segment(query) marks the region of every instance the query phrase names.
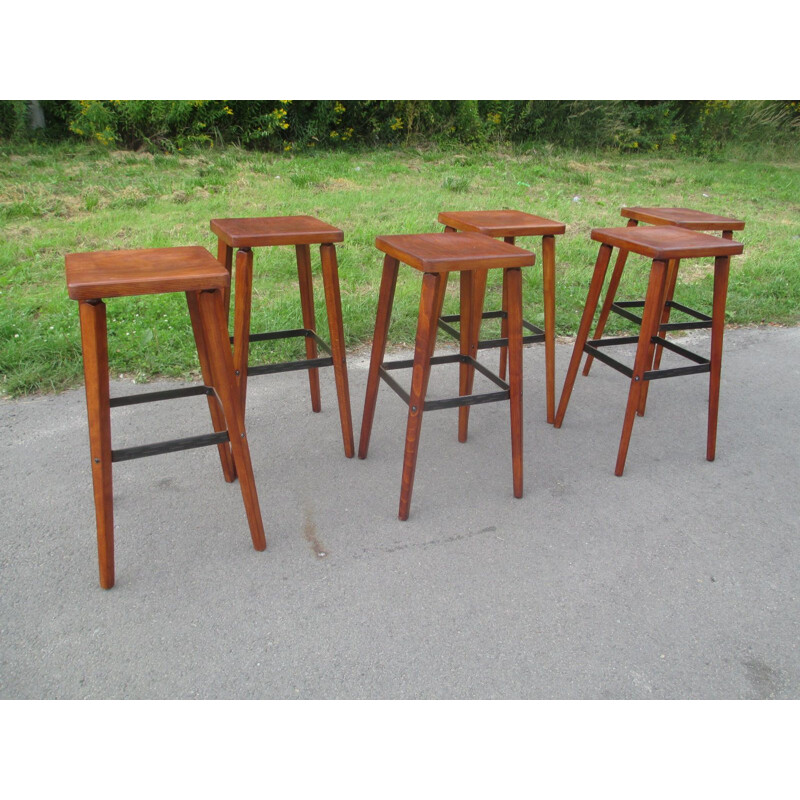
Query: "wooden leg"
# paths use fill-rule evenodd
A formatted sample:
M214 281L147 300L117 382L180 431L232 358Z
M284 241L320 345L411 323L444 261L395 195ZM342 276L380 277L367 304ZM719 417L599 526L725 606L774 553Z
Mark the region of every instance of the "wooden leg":
M674 292L680 260L673 259L667 262L664 294L660 305L662 309L657 335L661 334L660 326L668 323L671 310L668 304L672 299ZM645 382L642 388L637 414L639 416L644 416L645 412L649 387L649 382ZM651 345L652 361L652 369L659 369L663 348L660 344Z
M232 276L233 257L233 248L225 243L222 239L218 239L218 253L217 257L219 262L227 269L228 273ZM223 291L223 303L226 310L226 318L229 323L230 313L230 285Z
M554 427L560 428L564 417L580 364L583 352L583 348L586 342L605 278L612 249L610 245L602 244L599 251L595 266L593 275L579 328L554 422Z
M481 270L463 270L460 274L460 353L476 359L488 273L488 269ZM471 364L461 363L459 369L459 396L471 395L473 389L475 368ZM470 406L463 406L459 408L458 423L458 440L463 443L467 441ZM443 278L446 282L447 275Z
M395 289L399 265L399 260L385 254L379 294L370 363L368 375L358 454L359 459L366 458L368 450L380 380L380 369L383 362L391 317Z
M208 347L197 304L196 293L187 292L186 296L203 382L205 386L213 387L213 377L208 356ZM217 445L224 478L228 483L236 479L236 471L229 442ZM209 394L207 399L214 432L219 432L227 430L227 423L218 397L214 394Z
M349 385L346 361L346 350L341 305L341 301L336 250L334 244L323 244L320 248L325 295L334 373L345 454L348 459L354 456L354 438L350 402Z
M423 277L411 385L399 508L399 520L407 520L409 514L420 436L424 406L431 366L430 362L434 351L439 318L442 308L446 283L446 276L439 273L424 273Z
M303 323L304 328L316 332L313 286L309 245L305 244L295 245ZM312 410L318 413L321 409L321 400L318 368L312 367L308 371ZM305 341L306 359L312 359L317 357L317 346L313 338L306 336Z
M251 248L240 248L236 254L236 274L234 307L233 360L242 410L245 411L249 356L249 345L251 314L253 269L253 254Z
M664 300L664 307L660 323L661 325L665 325L669 322L671 311L669 304L673 299L675 291L680 262L679 258L668 261L666 284L666 288ZM662 345L657 345L656 347L653 365L653 369L659 369L663 350ZM642 416L645 410L642 409Z
M612 274L598 320L597 326L593 337L595 340L601 338L611 310L625 265L628 255L628 251L620 249L613 269ZM583 371L583 376L588 376L593 360L593 356L589 354L586 359ZM638 220L629 219L626 227L634 227L638 225Z
M553 424L555 413L555 236L542 236L543 285L544 323L545 337L546 389L546 417L548 423Z
M642 317L642 321L629 393L615 471L615 475L622 476L634 421L639 404L642 390L645 383L644 374L652 365L653 349L652 338L657 333L661 315L665 284L667 261L653 260Z
M114 534L110 412L106 312L105 304L101 301L80 301L79 309L88 421L94 500L95 507L100 585L105 589L112 588L115 581L114 558Z
M523 497L523 405L522 401L523 387L522 342L522 282L521 271L518 267L504 270L504 282L507 286L509 331L508 342L508 352L510 403L511 440L513 481L513 493L516 498Z
M208 350L209 362L213 378L213 386L220 399L227 423L228 432L254 548L258 550L265 550L266 543L263 525L252 468L249 447L246 437L243 412L234 373L233 361L226 329L222 292L215 290L194 293L199 312L200 320Z
M502 285L502 294L501 309L503 313L501 320L501 338L507 339L508 335L508 308L507 285L504 277ZM502 380L506 380L507 350L507 346L500 346L499 358L498 375ZM504 237L504 242L515 246L515 236Z
M717 422L718 418L722 355L725 320L725 313L729 274L729 257L715 257L711 339L708 430L707 441L707 460L711 461L715 460Z

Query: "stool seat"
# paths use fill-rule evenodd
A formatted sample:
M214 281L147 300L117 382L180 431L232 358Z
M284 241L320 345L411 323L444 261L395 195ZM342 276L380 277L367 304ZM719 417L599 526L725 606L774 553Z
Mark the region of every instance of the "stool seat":
M513 268L534 265L536 256L527 250L475 233L432 233L382 236L376 238L375 243L378 250L422 272L445 273L450 271L477 270L491 268Z
M72 300L86 300L163 293L227 288L230 279L227 270L203 247L184 247L92 252L67 254L65 260L68 295Z
M210 223L211 230L224 242L229 246L238 248L306 244L321 244L342 242L344 238L343 231L313 217L305 215L295 216L213 219Z
M454 211L440 212L437 219L440 223L462 231L471 231L497 238L505 237L558 235L565 233L566 225L556 221L513 209L503 209L501 210L475 211Z
M635 207L622 207L621 216L640 222L656 225L673 225L687 229L700 231L717 230L729 231L745 229L745 222L739 219L722 216L687 208Z
M590 239L654 259L661 260L739 255L743 252L743 245L735 241L677 227L661 225L650 227L625 227L592 229Z

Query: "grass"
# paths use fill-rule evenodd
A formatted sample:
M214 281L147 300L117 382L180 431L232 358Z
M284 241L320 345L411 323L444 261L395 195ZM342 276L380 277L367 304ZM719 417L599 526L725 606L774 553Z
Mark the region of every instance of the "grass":
M0 146L0 392L9 396L74 387L82 381L77 305L66 297L64 255L76 251L197 244L217 252L208 221L215 217L310 214L345 230L345 242L338 248L345 332L350 349L370 344L382 259L374 244L375 235L441 230L436 215L442 210L514 207L567 223L567 233L557 240L557 334L575 333L597 250L589 237L590 229L625 224L618 211L623 204L688 207L745 219L744 254L733 259L727 315L729 325L797 324L800 318L800 157L701 159L638 154L634 156L563 153L548 149L480 152L421 149L310 153L292 156L211 149L176 156L113 151L79 145L29 146ZM112 373L147 379L158 375L184 377L196 374L196 361L183 297L175 295L109 301L110 360ZM290 328L299 324L299 304L293 248L257 249L253 329ZM402 346L413 342L419 294L419 275L405 269L397 286L391 343ZM707 262L684 263L678 297L692 307L708 308L712 280ZM541 324L541 273L535 268L525 272L526 317ZM643 261L632 257L626 272L626 295L643 296L647 271ZM318 325L326 325L317 253L312 259L318 296ZM283 343L258 357L283 359L298 342ZM456 311L457 281L450 281L445 310ZM493 275L489 303L499 304L499 284ZM520 240L519 244L540 252L538 242Z

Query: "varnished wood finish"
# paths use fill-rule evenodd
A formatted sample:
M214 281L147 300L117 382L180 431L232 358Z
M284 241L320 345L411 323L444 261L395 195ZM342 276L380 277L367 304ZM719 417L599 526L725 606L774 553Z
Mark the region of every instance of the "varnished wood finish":
M294 246L296 257L303 324L304 329L317 333L310 245L319 245L331 343L331 351L345 454L348 458L354 455L353 425L351 415L337 262L335 243L342 242L345 236L341 230L311 216L293 216L214 219L210 221L211 230L218 236L220 257L233 247L249 250L256 247L279 246ZM246 362L242 362L241 355L247 347L245 340L250 338L250 309L252 290L252 279L239 293L239 278L237 265L235 308L235 318L244 319L238 307L247 305L247 328L234 335L234 351L237 370L244 379L240 384L245 402ZM312 411L317 412L321 410L319 367L313 366L307 369ZM305 336L306 359L315 359L318 355L317 344L313 337ZM249 263L252 271L252 256Z
M224 289L230 282L230 273L203 247L176 247L170 248L91 252L69 254L65 256L68 293L73 300L87 300L215 288Z
M333 244L323 244L320 248L325 296L334 374L345 455L350 459L354 454L354 437L351 413L348 374L346 364L346 347L341 310L341 301L336 250Z
M81 301L79 305L82 349L85 381L91 464L96 522L100 586L105 589L113 587L115 580L114 553L114 529L109 388L106 308L103 301Z
M227 428L254 548L262 552L266 547L266 541L244 424L244 417L234 373L233 361L226 328L226 319L221 290L197 292L200 315L208 349L209 361L214 381L213 386L220 399L227 423Z
M218 239L218 250L217 259L226 269L230 277L232 277L233 257L233 248L225 243L222 239ZM223 292L223 301L226 312L226 317L229 321L230 311L230 284Z
M602 337L614 301L627 259L628 251L620 247L617 252L617 256L598 320L593 339L596 340ZM593 360L592 354L587 353L583 371L583 376L588 376ZM630 219L626 227L637 227L638 221L634 219Z
M481 317L488 274L488 270L465 270L460 272L460 353L476 360L481 322ZM459 396L471 395L473 389L475 368L471 364L462 362L459 366ZM458 425L458 440L463 443L467 441L470 406L459 407Z
M719 402L721 367L725 321L725 312L728 286L730 258L725 255L715 258L711 337L709 396L709 409L707 433L707 449L706 457L710 462L715 459Z
M595 241L632 251L651 259L662 260L709 257L724 255L732 256L743 253L743 245L738 242L695 231L669 226L639 227L601 228L591 230L591 238Z
M408 520L412 494L424 407L431 367L430 360L433 354L438 326L438 319L441 314L447 277L447 272L426 272L423 276L411 384L399 507L398 515L400 520Z
M359 459L363 459L367 457L380 381L380 369L384 359L399 267L398 260L388 255L384 255L382 277L380 287L367 383L358 454Z
M482 233L495 238L529 236L549 236L563 234L567 226L562 223L524 212L510 209L475 211L447 211L438 213L438 222L457 230Z
M308 330L316 331L316 325L310 250L310 246L306 244L299 244L295 246L303 325ZM311 399L312 411L317 413L321 411L321 401L319 377L319 368L311 367L308 371L309 386ZM305 341L306 359L313 359L317 357L317 348L316 341L311 337L306 336Z
M337 243L344 241L344 233L340 230L309 215L294 216L230 218L226 219L213 219L210 223L211 230L224 242L231 247L253 247L310 244Z
M522 339L521 266L533 265L535 258L532 253L485 235L447 231L443 233L377 237L376 246L385 254L359 446L359 458L367 455L390 321L394 293L400 260L423 273L410 391L408 395L408 412L398 517L405 521L409 514L425 403L436 339L449 273L460 272L460 354L476 358L487 273L492 267L503 269L507 288L509 322L515 329L509 333L509 391L511 411L513 488L515 497L522 496ZM459 377L459 398L472 395L475 366L461 363ZM459 406L459 441L466 441L468 424L467 406Z
M696 231L710 231L714 230L727 231L742 230L745 226L745 222L739 219L716 215L701 211L683 208L670 208L624 207L620 210L622 216L636 221L654 225L672 225Z
M631 251L652 259L647 293L643 304L642 319L615 470L617 476L623 473L635 415L644 413L648 386L647 373L659 367L655 338L668 315L666 303L674 291L680 259L692 257L714 257L715 271L711 332L711 355L709 365L709 403L707 445L707 458L712 461L715 456L723 335L730 257L743 251L743 246L732 239L732 234L726 230L721 238L676 227L662 225L647 228L635 227L637 220L631 219L627 228L592 230L592 239L602 242L555 421L556 428L561 426L580 361L605 277L612 248L616 245L622 251ZM611 286L609 294L616 290L616 286Z
M504 273L504 282L507 287L506 293L508 304L508 356L510 416L513 481L513 493L516 498L523 497L523 406L522 401L523 389L522 342L522 278L520 269L506 269Z
M71 254L66 257L66 275L69 295L79 301L79 308L97 532L100 585L107 589L114 585L114 533L110 402L106 310L102 298L181 291L185 291L205 385L212 387L218 398L209 398L209 409L215 431L227 431L231 445L218 445L226 480L233 480L238 473L254 546L261 551L266 545L235 379L222 294L229 285L230 277L224 265L202 248L187 247Z
M556 221L513 209L484 211L448 211L439 213L438 221L446 226L445 231L457 230L480 233L495 238L502 238L508 244L515 245L517 237L542 236L542 254L545 363L546 418L548 423L553 423L555 411L555 236L565 233L566 225ZM501 338L508 338L507 302L504 282L502 308L506 313L501 321ZM498 376L504 380L506 373L507 348L501 345L500 350Z
M641 324L633 371L615 470L615 475L622 477L636 412L639 406L641 394L645 384L644 373L649 369L652 357L652 337L656 335L660 319L666 276L666 261L657 259L652 264Z
M469 269L503 268L529 266L535 263L534 253L490 238L479 233L443 233L380 236L375 239L376 248L421 272L445 272Z
M208 346L205 332L197 303L196 292L186 292L187 304L190 318L204 386L214 386L214 380L208 354ZM224 413L217 395L214 393L207 396L207 400L214 431L218 432L227 431L227 424ZM222 467L223 475L226 482L233 482L237 476L229 442L217 444Z
M243 248L236 251L236 268L233 343L233 363L242 409L246 410L246 398L248 379L249 345L253 272L253 254L251 248ZM226 326L229 311L226 308Z
M580 364L584 346L587 340L604 282L612 250L611 245L603 244L599 250L587 298L572 353L554 422L554 427L561 427Z

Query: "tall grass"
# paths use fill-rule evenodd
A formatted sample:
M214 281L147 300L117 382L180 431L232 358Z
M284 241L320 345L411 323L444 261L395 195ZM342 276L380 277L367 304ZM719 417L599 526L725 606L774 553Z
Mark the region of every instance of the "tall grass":
M565 336L575 333L597 250L588 237L591 228L625 224L618 211L623 204L689 207L745 218L744 254L733 261L727 316L731 325L796 324L800 318L800 158L795 155L718 155L714 157L604 154L532 146L480 150L428 147L359 149L281 155L230 148L195 149L181 154L131 152L77 144L35 145L20 144L0 146L0 388L7 395L59 390L82 381L76 304L66 297L64 255L74 251L197 244L217 252L208 221L215 217L310 214L345 230L345 242L338 247L346 338L351 350L369 346L382 260L374 245L375 235L440 230L436 214L445 209L516 208L566 222L568 232L557 240L557 333ZM187 376L196 369L190 326L180 295L109 300L110 359L112 372L146 379L156 375ZM297 326L300 316L293 248L274 248L255 251L254 330ZM393 344L413 342L419 294L418 275L402 271L394 305ZM712 280L707 265L685 263L679 292L684 303L707 308ZM525 272L526 316L541 321L541 272L536 267ZM627 289L634 296L644 290L645 269L630 262ZM456 311L457 293L454 281L446 298L447 308ZM323 297L317 254L313 262L318 297ZM273 350L264 358L284 358L289 350ZM325 327L324 303L319 302L318 322ZM539 252L536 240L518 242ZM490 296L496 302L499 286L490 284Z

